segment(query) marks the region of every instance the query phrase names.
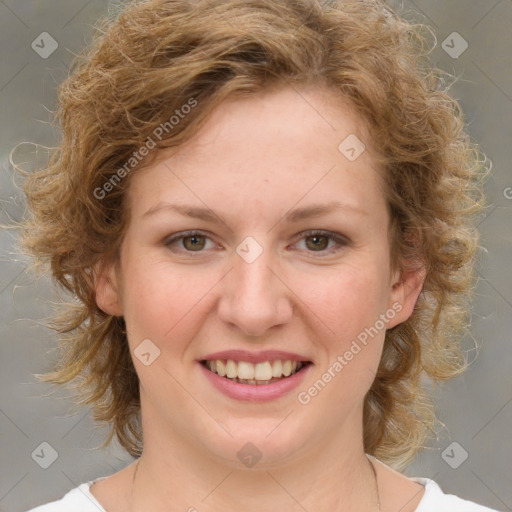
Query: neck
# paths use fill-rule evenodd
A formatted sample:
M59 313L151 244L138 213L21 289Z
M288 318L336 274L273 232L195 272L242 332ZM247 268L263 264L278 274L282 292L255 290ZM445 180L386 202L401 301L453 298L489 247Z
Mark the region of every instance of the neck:
M217 512L221 510L243 510L249 512L272 510L302 511L306 510L355 511L379 511L380 507L377 483L372 464L365 455L362 443L354 443L353 438L362 439L362 435L355 437L356 432L350 432L350 425L344 425L335 439L320 440L308 450L285 464L259 464L247 469L241 469L226 461L220 461L208 454L204 448L176 435L170 438L168 429L165 436L158 436L154 431L145 436L144 452L137 465L134 481L131 512L146 510L153 512L167 511L171 503L174 509L192 512ZM154 422L150 428L156 429Z

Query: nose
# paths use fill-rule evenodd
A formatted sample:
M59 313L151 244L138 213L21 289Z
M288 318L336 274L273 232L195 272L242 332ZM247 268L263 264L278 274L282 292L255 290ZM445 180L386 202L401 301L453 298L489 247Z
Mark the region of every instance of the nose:
M284 325L292 319L293 307L290 298L292 293L285 283L284 276L280 275L279 268L273 261L269 251L265 251L254 261L249 263L237 254L234 255L233 267L224 280L224 287L218 309L218 315L220 320L238 329L245 335L255 337L263 337L271 328Z

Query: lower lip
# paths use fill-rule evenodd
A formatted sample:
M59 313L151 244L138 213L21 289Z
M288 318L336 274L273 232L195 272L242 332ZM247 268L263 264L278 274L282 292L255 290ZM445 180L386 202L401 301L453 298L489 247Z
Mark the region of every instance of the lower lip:
M246 401L259 402L270 401L284 396L299 386L312 365L309 364L291 376L268 384L246 384L234 382L226 378L222 377L206 368L203 364L198 363L205 375L212 385L228 397L238 400Z

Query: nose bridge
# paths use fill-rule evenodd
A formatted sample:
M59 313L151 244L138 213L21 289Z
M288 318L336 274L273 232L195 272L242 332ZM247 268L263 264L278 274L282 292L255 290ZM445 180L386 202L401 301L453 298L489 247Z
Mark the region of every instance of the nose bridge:
M222 297L219 309L219 315L223 321L233 324L247 334L255 336L261 335L267 330L274 326L285 323L291 316L292 307L287 297L286 288L276 275L275 260L270 250L263 250L263 247L254 240L246 240L237 247L237 253L234 257L233 264L233 269L229 274L229 284Z

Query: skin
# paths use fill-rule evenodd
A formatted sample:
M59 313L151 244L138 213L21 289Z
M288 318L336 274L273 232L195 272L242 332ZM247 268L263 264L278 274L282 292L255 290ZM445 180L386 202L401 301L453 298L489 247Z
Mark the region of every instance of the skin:
M133 358L140 379L144 446L132 496L133 465L94 485L90 491L109 512L181 510L215 511L226 510L330 510L377 511L375 481L363 448L362 417L364 395L372 384L380 359L386 329L405 321L412 312L424 279L418 272L392 271L388 233L389 214L363 120L333 92L319 87L296 90L283 86L246 98L231 98L218 107L196 136L180 148L162 151L158 161L132 175L128 196L130 221L118 262L105 268L96 278L97 305L109 314L124 316L131 352L146 338L160 349L160 356L148 366ZM264 350L271 349L295 352L314 363L302 385L285 396L269 402L242 402L226 397L209 384L196 363L207 354L224 349ZM382 511L413 512L422 497L424 487L376 461ZM309 389L358 335L396 305L402 307L385 326L306 406L297 401L298 392ZM186 218L166 208L145 216L146 211L162 202L182 203L209 208L224 219L225 223ZM335 201L354 206L292 224L283 218L290 209ZM367 149L354 161L349 161L337 148L350 133L364 142ZM252 236L264 251L253 263L247 263L235 250L247 236ZM248 441L262 453L262 459L250 469L243 466L236 454ZM188 230L201 230L206 238L195 239L203 248L194 252L190 238L165 245L170 235ZM303 232L313 229L326 230L349 239L342 245L331 239L316 240Z

